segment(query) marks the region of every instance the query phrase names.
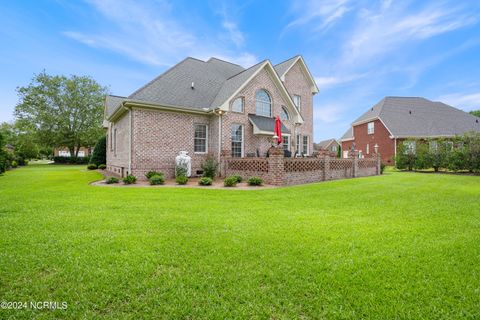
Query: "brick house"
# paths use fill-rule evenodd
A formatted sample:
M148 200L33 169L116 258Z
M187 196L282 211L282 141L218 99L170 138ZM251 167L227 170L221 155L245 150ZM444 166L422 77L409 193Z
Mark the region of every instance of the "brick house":
M337 154L338 150L341 146L339 142L335 139L332 138L332 139L323 140L316 144L314 144L314 149L320 151L327 151L334 154Z
M386 164L393 164L398 145L408 138L424 139L453 137L471 131L480 131L479 118L441 102L435 102L419 97L385 97L353 122L351 126L341 139L343 158L347 157L349 150L354 149L359 152L360 156L369 157L373 155L376 144L382 157L382 162Z
M282 120L283 147L295 154L310 155L313 151L313 95L319 91L302 57L296 56L274 66L268 59L246 69L235 64L214 58L204 61L188 57L127 97L106 96L104 125L107 130L107 170L122 175L130 173L141 179L148 170L162 171L168 177L173 177L176 157L180 151L187 151L192 160L192 175L200 174L200 164L209 154L220 160L224 157L265 157L273 135L274 119L278 115Z

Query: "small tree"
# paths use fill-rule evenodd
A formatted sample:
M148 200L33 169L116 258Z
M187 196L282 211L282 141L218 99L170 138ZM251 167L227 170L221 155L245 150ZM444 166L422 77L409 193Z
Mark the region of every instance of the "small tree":
M91 158L89 164L94 164L98 166L102 164L106 164L106 136L102 136L97 142L94 148L94 150Z
M410 171L414 169L416 159L415 150L412 146L416 141L412 140L407 140L398 146L397 150L397 154L395 158L395 162L396 168L401 169L407 169Z
M342 148L340 144L337 149L337 158L341 158L342 150Z
M201 164L201 167L203 171L203 177L207 177L213 179L215 178L219 164L213 156L209 155Z
M423 141L416 141L415 159L414 168L417 170L426 169L431 167L429 159L428 150L428 144Z
M5 142L2 132L0 132L0 174L4 173L6 171L7 167L7 153L5 149L4 150Z

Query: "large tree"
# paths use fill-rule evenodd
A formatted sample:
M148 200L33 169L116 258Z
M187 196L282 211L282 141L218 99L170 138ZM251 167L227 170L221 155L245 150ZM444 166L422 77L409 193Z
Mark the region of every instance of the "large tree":
M15 114L18 124L22 130L34 132L40 144L51 147L68 147L71 155L77 156L80 146L92 146L103 133L102 125L104 96L107 92L107 88L102 86L90 77L84 76L49 76L45 71L33 77L31 84L26 87L17 88L20 100L15 109Z
M473 110L469 112L471 113L471 114L476 116L479 117L480 117L480 110Z

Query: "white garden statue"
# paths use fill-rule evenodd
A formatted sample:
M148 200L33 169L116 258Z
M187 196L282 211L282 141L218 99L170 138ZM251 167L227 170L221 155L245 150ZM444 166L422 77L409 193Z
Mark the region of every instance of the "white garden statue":
M180 151L179 154L175 159L176 167L181 167L185 168L187 172L187 176L190 177L191 175L191 157L189 156L187 151Z

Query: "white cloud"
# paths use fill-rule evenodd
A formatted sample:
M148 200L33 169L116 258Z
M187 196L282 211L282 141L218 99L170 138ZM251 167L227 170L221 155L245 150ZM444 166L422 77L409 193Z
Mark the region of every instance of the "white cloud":
M313 28L317 31L324 31L332 26L335 22L343 17L350 9L347 5L350 0L335 0L319 1L311 0L309 1L298 1L294 3L292 10L297 16L297 18L289 23L285 28L284 32L291 28L305 25L309 23L314 23L317 25Z
M71 30L64 31L64 35L91 47L114 51L146 64L161 66L170 66L187 56L201 57L206 58L213 56L223 56L240 63L255 63L256 59L252 53L239 51L238 48L231 48L212 35L197 34L201 31L193 30L184 22L173 19L171 4L165 1L146 2L141 4L134 1L125 1L120 5L114 0L90 0L89 3L108 21L108 27L96 33L90 33ZM223 20L223 25L232 41L237 46L242 45L244 40L243 35L232 21Z
M393 51L401 48L411 42L425 39L474 24L478 21L478 17L472 13L464 12L461 7L446 6L436 1L433 5L428 6L421 10L416 12L409 12L407 8L399 5L394 7L387 5L381 6L379 10L362 10L359 14L357 25L352 32L350 38L345 43L341 60L341 64L356 65L370 62L383 57Z
M335 123L341 118L344 108L342 105L338 104L328 104L330 105L320 106L322 107L316 106L314 108L314 121L315 123L319 121L323 122L324 123Z
M333 76L315 77L315 81L320 90L321 91L327 88L333 87L349 83L358 80L368 75L366 74L352 74L350 75L337 75Z
M480 110L480 91L475 93L454 93L440 96L437 100L458 108L461 108L467 111L476 110Z

